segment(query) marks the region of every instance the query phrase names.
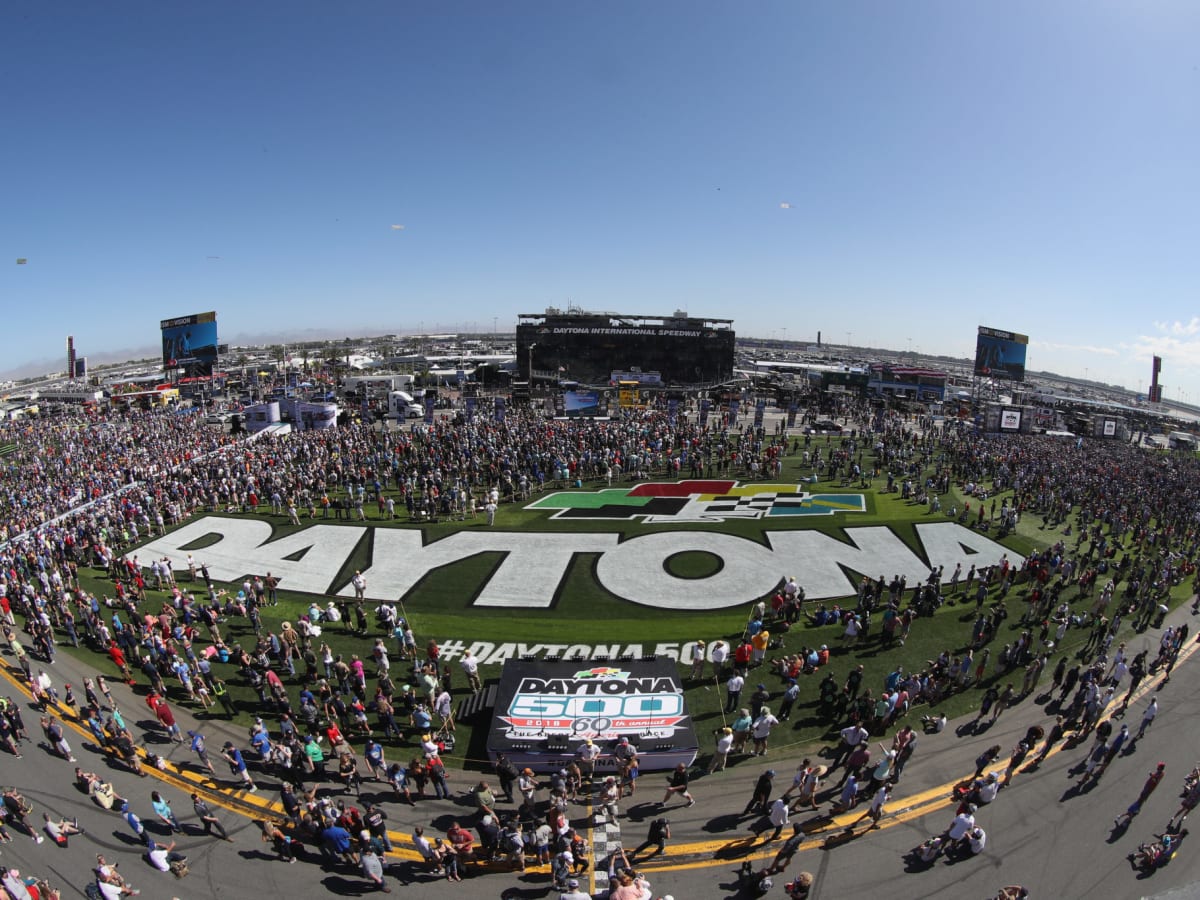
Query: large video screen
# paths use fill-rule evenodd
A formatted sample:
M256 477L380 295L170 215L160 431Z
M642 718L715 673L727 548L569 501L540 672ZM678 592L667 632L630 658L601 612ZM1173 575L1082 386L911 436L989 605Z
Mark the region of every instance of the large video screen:
M211 376L217 365L218 344L216 316L215 310L203 313L162 320L160 324L162 334L163 364L165 370L183 370L183 377Z
M1015 381L1024 381L1028 336L1011 332L980 326L978 330L977 346L974 372L975 376Z
M1001 410L999 425L1001 431L1010 432L1016 432L1020 430L1022 418L1022 412L1019 410Z
M568 417L596 417L601 415L599 393L595 391L565 391L563 395L564 405L564 414Z
M520 324L517 329L517 359L525 372L531 363L534 372L556 374L560 380L574 381L586 386L607 385L614 372L640 371L639 382L649 383L656 372L661 384L714 384L729 380L733 375L735 336L733 330L695 327L676 329L652 326L624 328L589 324L571 326Z

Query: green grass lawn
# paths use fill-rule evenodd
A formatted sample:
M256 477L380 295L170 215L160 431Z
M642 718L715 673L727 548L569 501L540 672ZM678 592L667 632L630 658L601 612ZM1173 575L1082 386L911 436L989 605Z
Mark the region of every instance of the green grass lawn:
M668 611L636 605L607 592L593 577L594 555L579 555L568 571L559 602L550 610L473 607L470 600L500 559L498 554L484 554L433 572L404 599L404 608L421 647L427 639L536 644L639 644L651 651L656 643L739 638L750 610L759 597L746 597L744 606L716 611ZM875 479L872 490L843 489L867 495L865 513L797 521L758 520L664 526L632 521L550 520L546 513L505 504L497 515L497 530L616 532L628 537L662 530L715 531L761 540L764 528L814 528L834 537L844 538L843 527L886 525L913 548L919 545L912 525L922 521L946 521L946 516L881 492L883 479ZM825 643L835 650L829 666L840 684L854 665L865 666L865 684L878 693L886 674L899 666L917 672L944 650L956 655L968 645L975 605L946 604L931 618L918 618L905 645L882 651L875 626L872 639L847 652L840 649L840 627L799 625L784 636L784 646L770 657ZM829 737L829 728L815 716L818 675L806 677L792 719L775 732L772 749L806 747ZM709 681L688 686L686 696L704 755L711 748L710 730L722 724L723 687ZM1015 532L1002 541L1015 560L1058 539L1036 515L1026 514ZM457 747L451 759L467 767L483 765L485 728L459 722ZM280 591L280 605L263 610L264 629L278 632L281 621L294 620L309 606L313 596ZM1025 587L1017 584L1008 595L1009 618L994 641L988 684L1001 646L1019 635ZM338 654L369 656L374 637L356 637L331 624L322 636ZM683 553L671 559L673 575L699 578L711 573L712 558L703 553ZM394 523L372 519L365 524L381 527L423 528L431 539L477 523L446 522L421 526L408 524L404 515ZM258 698L225 666L232 696L247 724ZM952 718L979 706L980 687L950 696L939 708ZM771 482L795 482L811 474L797 455L785 457L784 473ZM101 596L112 594L112 586L101 572L81 571L81 585ZM744 697L762 680L777 699L783 688L780 678L764 673L750 675ZM232 622L225 627L228 641L254 642L249 622ZM366 540L339 573L344 578L369 564ZM1058 652L1074 654L1087 636L1070 630ZM465 680L456 663L452 663L455 702L466 696ZM99 671L112 673L108 658L78 650ZM278 536L297 530L282 517L266 516ZM955 488L941 498L943 508L962 507L964 499ZM393 679L398 686L405 681L401 664L393 654ZM485 666L480 672L485 679L499 678L499 666ZM830 482L805 486L812 491L837 492ZM167 595L150 592L148 607L154 610ZM1191 592L1183 585L1173 592L1173 604ZM1066 598L1075 601L1077 588L1067 590ZM925 711L917 707L910 719Z

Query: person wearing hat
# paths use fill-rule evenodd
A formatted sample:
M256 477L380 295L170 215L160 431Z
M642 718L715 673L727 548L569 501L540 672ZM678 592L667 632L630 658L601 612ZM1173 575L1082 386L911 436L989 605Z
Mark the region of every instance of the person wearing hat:
M994 771L989 773L981 780L976 780L974 789L970 795L971 801L978 805L986 805L994 801L1001 787L998 774Z
M190 749L196 753L197 757L206 768L209 773L215 775L216 773L211 761L208 756L204 735L196 730L190 730L186 733L191 740Z
M765 684L760 683L750 698L752 715L756 718L760 715L764 706L771 698L770 692Z
M517 787L525 802L533 805L535 802L537 787L537 783L535 774L531 768L526 768L521 771L517 781Z
M707 652L712 665L712 674L715 681L719 682L723 673L723 667L729 656L729 646L724 640L715 640Z
M826 765L818 765L808 769L799 787L798 798L793 808L794 812L805 806L815 811L819 808L820 804L817 800L817 794L820 788L820 780L828 771Z
M753 721L751 728L751 732L754 742L754 754L760 756L766 755L769 738L772 730L779 722L778 718L773 715L771 709L764 705L758 715Z
M595 764L601 753L600 749L591 738L586 738L584 742L576 749L575 760L579 767L582 778L586 784L589 792L594 774Z
M572 878L567 881L567 891L560 893L559 900L592 900L590 895L581 890L580 883L577 879Z
M552 890L556 889L561 891L566 888L570 879L570 875L573 864L573 856L569 849L555 854L550 862L552 881Z
M699 639L694 642L691 653L691 668L690 677L694 682L702 679L705 662L706 648L705 641Z
M589 855L589 842L575 830L571 829L567 833L568 847L573 855L573 874L580 875L586 872L590 868Z
M727 726L721 729L717 734L715 750L707 770L708 774L725 769L729 753L733 745L734 740L733 729Z
M760 775L755 785L752 796L742 815L749 815L757 811L763 813L767 811L773 784L773 780L776 774L774 770L768 769Z

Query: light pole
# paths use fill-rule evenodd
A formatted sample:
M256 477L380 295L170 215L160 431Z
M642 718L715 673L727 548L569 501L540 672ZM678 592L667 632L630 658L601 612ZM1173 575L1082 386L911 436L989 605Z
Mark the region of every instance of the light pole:
M532 398L533 394L533 352L538 343L534 342L528 346L528 377L530 398Z

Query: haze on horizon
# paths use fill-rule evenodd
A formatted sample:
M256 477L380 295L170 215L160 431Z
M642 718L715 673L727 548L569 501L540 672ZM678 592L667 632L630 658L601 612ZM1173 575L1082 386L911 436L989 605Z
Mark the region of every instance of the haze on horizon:
M1199 269L1192 198L1200 195L1199 6L1179 0L1147 5L1101 2L980 4L859 2L831 7L768 0L749 11L709 2L517 5L465 2L433 8L368 0L346 11L308 2L172 7L136 0L115 10L69 1L7 17L0 39L9 77L6 215L0 219L0 288L10 332L9 372L62 359L68 333L82 355L157 349L159 319L216 309L223 342L250 335L511 331L516 315L550 306L733 318L739 335L876 347L969 358L979 324L1029 334L1028 367L1144 390L1154 353L1163 356L1166 398L1200 401Z

